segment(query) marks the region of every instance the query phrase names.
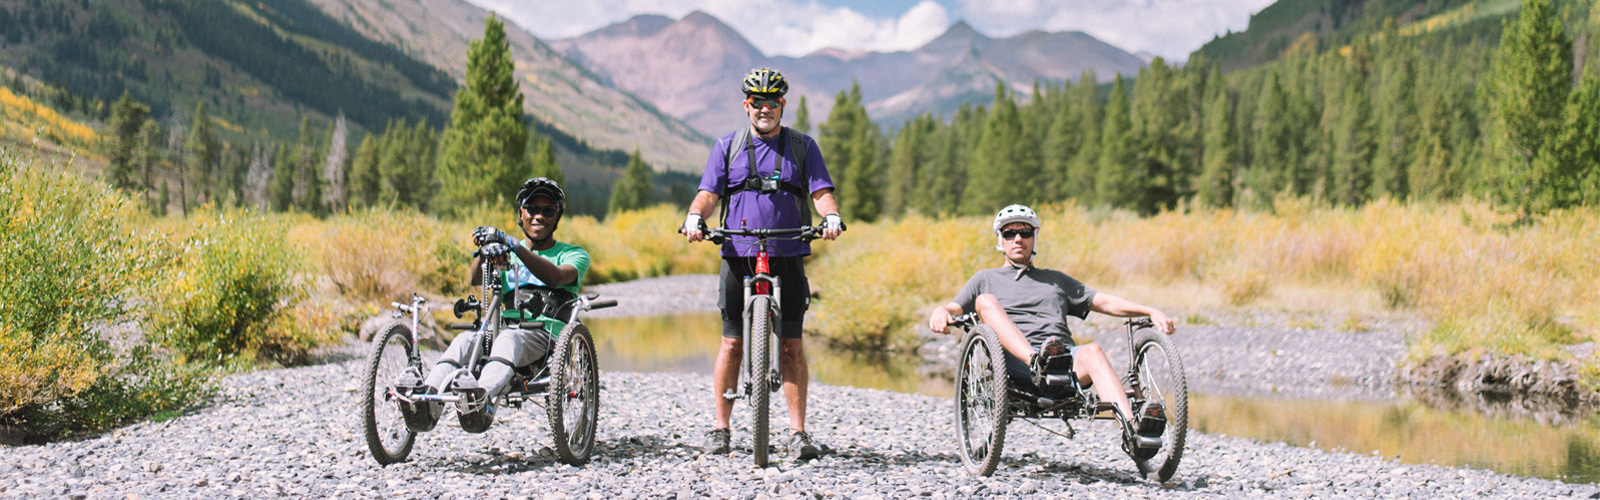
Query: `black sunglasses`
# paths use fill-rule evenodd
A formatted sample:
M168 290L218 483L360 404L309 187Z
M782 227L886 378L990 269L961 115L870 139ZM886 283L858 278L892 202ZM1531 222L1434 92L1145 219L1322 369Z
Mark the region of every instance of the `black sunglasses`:
M559 209L553 206L523 205L522 209L526 211L531 215L542 215L545 217L554 217L559 214Z
M1014 238L1019 235L1024 239L1033 238L1035 235L1035 229L1017 229L1015 230L1003 230L1000 234L1003 239L1009 240Z
M761 109L764 107L768 107L772 109L777 109L782 105L782 101L779 99L767 99L751 97L747 102L749 103L752 109Z

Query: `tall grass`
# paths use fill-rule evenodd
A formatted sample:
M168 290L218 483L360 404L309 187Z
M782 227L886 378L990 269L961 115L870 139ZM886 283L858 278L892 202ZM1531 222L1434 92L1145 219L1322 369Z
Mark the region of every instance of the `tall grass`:
M1556 212L1521 227L1489 205L1473 201L1436 205L1407 205L1384 200L1356 209L1322 207L1303 200L1283 199L1268 213L1241 213L1228 210L1169 212L1142 219L1122 212L1089 211L1070 204L1042 206L1043 224L1036 265L1065 271L1094 287L1157 305L1172 301L1184 306L1278 306L1292 294L1311 293L1316 306L1354 311L1386 309L1419 314L1438 325L1413 344L1415 357L1488 351L1550 358L1564 356L1560 346L1600 333L1600 219L1596 209ZM909 328L929 306L947 302L975 270L1002 264L987 217L936 220L913 217L897 221L853 225L832 250L809 267L826 291L815 306L817 332L841 344L872 347L910 347L915 341ZM1183 297L1160 294L1161 289L1183 290ZM1330 303L1352 297L1372 297L1341 304Z

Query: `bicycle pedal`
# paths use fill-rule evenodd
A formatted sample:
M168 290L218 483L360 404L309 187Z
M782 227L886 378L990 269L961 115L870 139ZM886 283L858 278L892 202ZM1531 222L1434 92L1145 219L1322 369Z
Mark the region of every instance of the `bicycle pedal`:
M725 400L733 401L737 400L742 397L734 391L730 390L725 392L722 396Z

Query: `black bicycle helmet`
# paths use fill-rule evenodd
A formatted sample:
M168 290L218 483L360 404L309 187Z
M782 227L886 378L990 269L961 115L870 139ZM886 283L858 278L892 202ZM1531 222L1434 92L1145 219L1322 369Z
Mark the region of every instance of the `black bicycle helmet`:
M755 94L770 98L782 97L787 93L789 86L786 80L780 72L767 68L758 68L750 71L743 79L741 83L741 89L744 94L749 95Z
M519 208L527 204L534 195L543 195L548 197L555 203L558 213L564 214L564 191L555 181L545 177L528 179L517 192L516 201Z

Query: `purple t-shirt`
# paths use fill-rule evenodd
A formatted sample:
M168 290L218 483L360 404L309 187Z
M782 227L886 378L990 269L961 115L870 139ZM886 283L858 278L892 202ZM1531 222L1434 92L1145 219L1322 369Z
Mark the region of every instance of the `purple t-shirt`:
M727 199L728 206L727 227L738 229L743 221L749 229L795 228L809 221L801 221L801 213L797 202L811 204L811 199L796 200L792 193L782 190L767 195L752 190L744 190ZM834 187L817 143L808 136L802 141L808 149L806 156L805 179L801 179L795 151L785 146L785 133L770 139L762 139L751 134L754 156L759 175L770 176L780 149L784 150L780 180L785 183L808 188L808 193ZM723 196L750 177L749 155L744 144L733 144L736 133L730 133L717 141L711 152L698 189ZM769 255L773 257L790 257L811 255L809 244L800 240L770 240ZM753 257L757 251L754 238L734 237L723 244L721 255L731 257ZM730 146L736 150L732 164L728 165L727 156ZM708 215L707 225L716 225L715 215ZM814 206L808 206L808 210L815 211ZM788 134L798 133L789 129Z

